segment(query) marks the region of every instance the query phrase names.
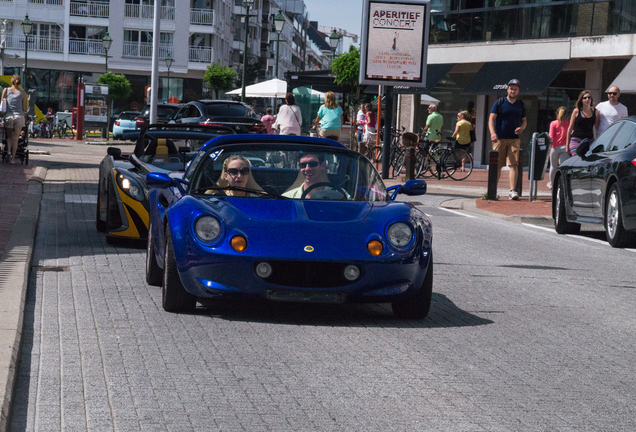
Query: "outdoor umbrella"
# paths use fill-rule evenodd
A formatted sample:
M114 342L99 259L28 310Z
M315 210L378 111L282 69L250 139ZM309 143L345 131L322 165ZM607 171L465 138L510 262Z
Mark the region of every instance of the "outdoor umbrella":
M287 91L287 82L279 79L270 80L251 85L245 88L246 93L246 97L259 98L284 98ZM231 91L225 94L232 95L241 95L243 89L239 88Z

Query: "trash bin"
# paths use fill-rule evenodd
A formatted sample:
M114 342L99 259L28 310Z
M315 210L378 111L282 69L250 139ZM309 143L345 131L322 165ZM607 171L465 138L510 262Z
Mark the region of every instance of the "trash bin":
M547 132L533 134L531 145L531 153L530 168L528 175L530 180L538 181L544 179L545 173L547 168L548 156L551 149L551 140Z

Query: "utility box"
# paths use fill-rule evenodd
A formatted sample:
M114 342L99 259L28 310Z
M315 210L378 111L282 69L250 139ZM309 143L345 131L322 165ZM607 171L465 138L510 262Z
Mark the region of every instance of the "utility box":
M56 120L56 125L61 125L63 121L64 123L65 121L68 126L68 127L72 127L72 118L73 114L74 113L66 111L68 112L58 112L55 114Z
M529 170L529 180L534 180L536 181L543 180L546 172L549 152L551 151L551 140L547 132L538 134L534 134L531 145L532 157L533 158L530 162L530 166L535 169Z

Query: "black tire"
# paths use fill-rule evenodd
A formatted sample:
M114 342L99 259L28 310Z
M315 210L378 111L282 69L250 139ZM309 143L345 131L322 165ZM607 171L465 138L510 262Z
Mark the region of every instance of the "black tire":
M557 185L555 209L555 231L559 234L577 234L580 230L580 224L569 222L567 220L565 201L564 182L562 177L560 177Z
M166 243L164 257L164 267L162 287L162 304L165 311L170 312L191 312L195 310L196 306L196 297L186 291L179 276L174 256L173 246L169 226L166 226Z
M392 176L393 178L397 178L401 173L405 163L406 149L402 149L397 151L394 158L393 157L392 166L393 171Z
M98 184L97 202L96 209L96 220L95 224L97 232L105 232L107 227L107 226L106 222L101 220L100 204L101 198L101 188Z
M425 165L426 157L426 153L420 149L418 149L416 153L415 170L415 177L417 178L424 174L427 169Z
M473 158L465 149L458 149L453 152L448 153L445 159L444 166L450 177L454 180L460 181L468 177L472 173L473 167ZM451 165L455 167L452 172L448 169Z
M618 184L614 183L611 187L607 196L604 223L607 241L612 247L621 248L628 246L634 243L635 233L625 229L622 221L623 209Z
M67 128L67 135L70 136L71 139L74 139L75 137L75 133L72 128L68 127L70 128Z
M381 164L382 158L382 154L383 150L382 146L373 146L368 149L367 148L366 156L369 161L375 164Z
M158 264L155 253L154 240L152 233L152 224L150 223L149 227L147 244L146 271L146 281L149 285L154 286L162 286L163 278L163 272L161 268Z
M391 304L393 313L397 318L410 319L424 319L428 314L431 305L433 281L433 256L431 252L427 272L421 287L414 297L410 297L406 299L396 301Z

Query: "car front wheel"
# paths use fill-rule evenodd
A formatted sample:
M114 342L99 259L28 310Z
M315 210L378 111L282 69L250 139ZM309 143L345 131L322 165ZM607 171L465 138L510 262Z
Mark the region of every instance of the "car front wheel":
M392 303L392 310L394 315L399 318L410 319L425 319L430 309L432 297L433 277L433 257L431 252L426 275L421 287L415 296L399 300Z
M147 246L146 269L146 280L149 285L154 286L162 286L162 277L163 273L157 262L156 255L155 256L154 238L152 234L152 224L150 224L149 228Z
M162 288L162 304L165 311L170 312L189 312L194 311L196 304L196 297L186 291L179 276L174 255L173 244L169 227L166 225L166 245L164 251L164 270Z
M559 234L574 234L580 232L580 224L567 221L565 201L564 182L563 177L559 178L556 194L555 213L555 231Z
M611 187L608 195L606 204L605 227L607 240L612 247L621 248L626 246L634 241L635 233L625 230L622 221L622 205L618 186L615 182Z

